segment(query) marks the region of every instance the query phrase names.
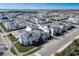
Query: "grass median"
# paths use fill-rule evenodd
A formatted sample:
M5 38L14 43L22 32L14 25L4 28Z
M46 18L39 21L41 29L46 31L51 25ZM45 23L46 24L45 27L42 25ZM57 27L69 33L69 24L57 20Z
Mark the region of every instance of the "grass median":
M11 30L5 28L5 27L1 21L0 24L0 25L5 32L10 32Z
M39 47L34 50L28 53L23 55L24 56L26 56L32 54L41 49L41 47Z
M17 54L12 46L10 50L14 55L18 55Z
M79 38L76 40L64 50L62 52L58 53L55 54L58 56L79 56Z
M8 38L13 42L17 41L17 39L11 34L7 34Z
M15 46L20 53L23 53L31 50L32 49L36 47L37 46L31 45L25 46L21 45L18 41L15 45Z

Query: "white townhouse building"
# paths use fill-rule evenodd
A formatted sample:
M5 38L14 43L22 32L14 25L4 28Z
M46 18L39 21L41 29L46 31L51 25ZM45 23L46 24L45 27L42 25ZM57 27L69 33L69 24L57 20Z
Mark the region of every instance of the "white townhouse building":
M3 22L3 26L4 25L6 29L10 29L10 30L14 29L18 29L14 26L17 26L17 23L13 21L5 21L7 22Z
M35 42L38 42L40 37L40 32L36 30L32 31L28 32L30 31L22 30L18 30L11 33L19 40L20 44L26 45L31 44L33 44L33 40Z
M64 31L64 26L60 24L53 22L54 23L50 23L44 24L48 27L50 34L51 32L51 36L53 36L57 34L57 33L61 33L60 34Z
M76 17L71 17L68 19L71 23L78 24L79 24L79 16L74 16Z
M39 27L37 28L48 34L48 36L52 36L53 38L53 29L48 28L48 26L42 25L36 25Z
M6 29L12 30L23 29L21 28L26 28L26 26L24 24L16 22L17 21L12 20L8 20L8 21L3 22L3 26L4 25Z
M24 45L33 44L34 42L38 42L39 40L43 40L43 41L48 37L47 33L44 32L40 30L36 30L38 29L34 30L28 31L24 29L20 30L14 31L12 33L19 41L19 43Z
M72 27L74 26L70 23L65 22L65 24L63 21L64 29L65 30L67 30L71 28Z

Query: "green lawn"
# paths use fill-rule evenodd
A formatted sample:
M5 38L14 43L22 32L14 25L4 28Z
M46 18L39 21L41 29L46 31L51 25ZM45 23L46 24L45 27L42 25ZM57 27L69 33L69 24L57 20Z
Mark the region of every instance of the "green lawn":
M5 27L1 21L0 24L1 28L2 27L5 32L10 32L11 30L5 28Z
M2 36L5 37L6 37L6 35Z
M62 52L58 53L55 54L58 56L79 56L79 39L76 40L69 46L64 50Z
M41 49L39 46L38 48L28 53L23 55L24 56L26 56L32 54Z
M12 46L10 50L14 55L18 55L17 54Z
M13 42L17 41L17 39L11 34L7 34L8 38Z
M19 52L24 53L22 52L26 52L36 47L33 45L24 46L22 45L18 42L15 44L15 46Z
M3 30L6 32L10 32L11 30L5 28L5 26L2 26Z

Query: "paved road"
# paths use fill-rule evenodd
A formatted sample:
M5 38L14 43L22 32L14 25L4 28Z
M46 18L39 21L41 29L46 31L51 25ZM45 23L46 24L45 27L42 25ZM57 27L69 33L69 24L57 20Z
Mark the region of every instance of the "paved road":
M10 49L12 45L11 44L11 43L8 39L3 37L5 33L3 32L4 33L0 33L0 39L2 42L3 43L0 42L0 44L4 44L5 46L3 47L8 47L6 48ZM2 56L7 56L14 55L8 50L4 50L3 53L4 51L4 55ZM2 29L2 31L3 31L3 30Z
M9 50L12 46L11 43L9 40L10 39L8 39L5 37L6 38L2 37L5 35L1 34L2 39L5 43Z
M37 55L37 53L42 56L48 56L52 54L53 53L54 53L68 42L71 40L75 40L74 39L78 34L79 36L79 28L74 29L71 33L70 33L63 36L57 37L60 39L58 40L53 40L45 45L44 47L43 45L43 48L35 53L33 54L36 55Z
M5 53L1 56L13 56L13 55L9 50L5 50L6 51L2 51Z
M22 54L19 53L19 52L13 44L17 42L18 40L17 41L13 43L6 37L4 38L3 36L11 33L12 32L5 33L7 32L4 32L5 31L1 28L3 32L2 34L1 32L2 35L1 36L6 45L9 50L10 50L11 46L12 48L12 45L17 54L21 56ZM10 55L8 56L13 55L10 51L6 51L5 54L6 55ZM8 54L9 53L11 54Z
M0 44L0 52L3 52L3 55L1 56L11 56L12 54L9 50L5 50L4 47L7 47L6 43L4 41L1 36L0 34L0 41L1 39Z
M8 33L5 33L3 29L1 28L3 32L4 33L1 33L2 40L3 40L8 48L9 50L12 46L12 45L9 39L5 37L2 37Z

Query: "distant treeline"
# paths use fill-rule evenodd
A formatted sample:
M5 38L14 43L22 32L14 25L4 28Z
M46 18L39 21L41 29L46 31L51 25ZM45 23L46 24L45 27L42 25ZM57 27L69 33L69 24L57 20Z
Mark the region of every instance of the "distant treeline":
M8 13L36 13L38 12L32 11L8 11Z
M0 12L1 13L39 13L35 11L7 11L5 12Z

